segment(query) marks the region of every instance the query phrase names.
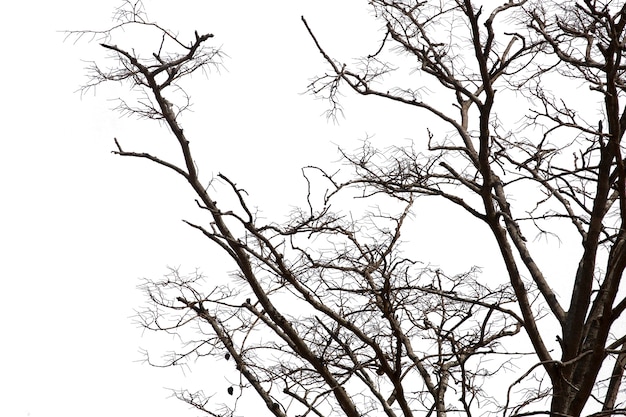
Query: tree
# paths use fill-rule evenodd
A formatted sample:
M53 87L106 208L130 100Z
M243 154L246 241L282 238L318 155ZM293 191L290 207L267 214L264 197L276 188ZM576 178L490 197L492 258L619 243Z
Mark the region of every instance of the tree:
M105 32L76 32L102 37L102 46L117 58L118 66L106 71L95 65L87 89L108 81L128 82L143 95L138 106L121 102L120 110L166 123L185 161L178 165L151 153L130 151L115 139L116 155L147 159L182 176L194 191L206 222L185 222L208 238L233 262L232 278L222 285L208 282L201 273L185 275L175 270L161 280L144 282L151 305L139 314L145 328L179 334L184 343L161 366L187 364L192 358L233 361L240 385L223 389L239 399L255 394L275 416L472 415L500 412L503 416L544 415L565 416L626 414L623 380L626 361L626 334L622 316L626 303L621 282L625 266L626 177L621 142L626 126L626 111L620 101L624 94L626 4L585 0L578 2L505 1L490 10L469 0L439 2L370 0L369 5L386 30L379 46L353 66L334 59L304 18L302 22L331 71L311 82L310 91L329 100L331 117L341 110L338 93L344 89L397 102L438 119L421 127L427 137L417 146L381 151L366 143L358 153L341 152L352 171L332 174L316 167L303 170L307 183L322 182L327 189L319 205L309 192L308 207L295 211L286 225L263 221L249 205L246 192L225 174L217 176L223 190L236 198L231 206L217 205L216 191L202 178L178 117L187 104L180 81L194 71L220 64L220 50L207 45L212 36L196 34L189 43L147 19L140 3L127 2L118 11L118 24ZM415 200L423 195L447 202L463 210L495 240L508 278L497 285L477 269L455 275L421 264L414 254L407 254L401 234L410 223ZM570 277L549 277L537 259L537 237L554 239L576 233L580 255ZM163 39L158 50L146 58L109 40L118 30L132 25L157 30ZM212 416L235 415L237 410L199 392L180 391L176 396ZM423 87L402 87L408 77L394 61L409 66L411 82ZM516 350L528 342L530 351Z

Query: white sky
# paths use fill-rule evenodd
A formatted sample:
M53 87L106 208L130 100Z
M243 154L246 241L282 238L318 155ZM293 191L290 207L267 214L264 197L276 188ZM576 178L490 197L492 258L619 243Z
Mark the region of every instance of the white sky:
M111 110L116 89L105 87L83 97L74 91L84 82L84 59L101 60L105 52L95 43L65 41L61 29L106 29L117 0L6 1L0 14L0 41L3 57L0 73L4 96L0 108L3 122L0 156L0 271L2 300L0 304L0 416L15 417L141 416L198 415L186 405L170 399L164 387L185 387L179 371L156 369L134 362L142 358L137 349L153 347L159 340L142 335L130 317L143 300L136 288L141 277L159 278L172 265L189 271L198 266L208 273L219 260L206 258L208 243L179 220L199 215L184 182L165 170L142 161L112 156L114 136L130 151L167 141L167 131L147 122L123 118ZM299 168L308 164L326 165L338 159L336 145L352 149L369 134L382 144L389 138L397 143L424 135L425 123L408 110L369 98L344 97L345 119L337 126L322 117L327 105L304 94L309 78L326 69L299 19L302 14L337 58L346 59L373 52L373 42L381 36L361 0L252 1L228 2L180 0L176 2L145 1L149 15L164 26L179 30L183 38L197 31L215 33L215 42L229 55L223 73L194 78L197 87L189 91L197 106L183 121L203 173L225 173L250 192L252 200L271 216L288 213L290 204L301 204L305 191ZM453 256L452 269L463 270L472 264L470 255L460 253L465 242L453 240L455 223L450 221L450 230L435 234L426 230L427 240L415 244L421 249L446 247L448 252L430 260L438 264ZM221 377L208 372L206 392L222 389ZM128 38L125 47L137 44Z

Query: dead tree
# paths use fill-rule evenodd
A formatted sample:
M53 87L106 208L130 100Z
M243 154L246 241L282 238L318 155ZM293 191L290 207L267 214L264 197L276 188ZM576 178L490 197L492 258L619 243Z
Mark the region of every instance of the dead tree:
M343 154L355 172L330 175L313 167L302 171L308 181L324 181L328 189L321 204L312 203L295 213L286 225L257 219L244 190L225 174L217 176L221 187L206 187L211 179L201 177L179 117L189 103L178 81L195 71L220 64L221 51L207 45L213 36L196 34L187 42L147 18L140 4L127 1L117 14L117 25L103 32L73 32L75 36L95 35L119 65L109 70L94 64L86 89L110 81L129 82L141 95L136 104L121 101L119 110L166 123L184 162L178 165L161 155L127 149L129 145L115 139L116 155L147 159L183 177L195 193L206 221L186 223L211 240L231 262L233 271L227 283L174 270L162 279L146 281L143 287L151 302L138 316L146 328L180 335L181 347L156 366L174 366L221 359L233 364L235 384L205 389L228 394L225 399L198 391L177 391L177 397L212 416L237 415L241 402L255 396L273 416L415 416L480 415L491 411L507 416L538 414L576 417L586 410L595 415L626 414L623 402L624 329L618 326L626 301L618 295L626 257L623 253L624 176L620 142L626 119L618 108L623 88L621 59L625 10L589 1L574 7L510 1L488 11L467 1L430 2L369 1L387 31L381 44L354 69L332 58L304 20L314 42L333 71L311 83L311 90L330 99L332 111L338 110L337 91L345 85L359 94L383 97L432 114L455 132L442 139L429 131L422 150L398 148L392 156L366 146L359 155ZM406 255L401 237L417 196L435 196L467 210L496 239L509 281L492 289L475 269L457 276L420 264L419 254ZM568 306L564 306L533 256L531 233L556 233L558 219L566 219L581 238L583 252L574 278ZM582 79L602 98L604 122L588 122L580 112L543 85L549 78ZM393 53L400 51L413 59L423 82L428 76L454 103L444 110L426 99L427 90L393 86ZM120 29L130 25L159 32L160 45L147 56L113 42ZM510 104L498 100L513 89L526 97L525 126L503 126L496 109L510 110ZM561 352L550 351L542 335L541 306L560 329ZM529 211L517 207L515 194L530 189L541 194ZM357 189L363 198L339 211L330 207ZM224 207L216 202L218 193L234 195L234 205ZM516 340L530 340L532 352L514 351ZM516 28L504 34L503 23ZM528 365L523 373L510 372Z
M304 20L316 46L334 71L315 80L309 88L330 100L332 109L339 107L336 94L342 84L364 96L372 95L407 104L434 116L455 133L442 139L429 132L427 153L398 148L395 157L379 158L378 151L367 148L359 155L346 155L357 171L351 184L399 198L413 198L419 195L437 196L459 206L485 225L497 243L515 295L524 329L551 384L549 410L529 401L503 410L504 415L539 413L561 416L578 416L585 412L603 415L624 414L623 393L625 328L622 314L626 306L620 286L626 262L625 237L626 208L624 166L621 141L626 127L626 112L619 100L624 98L624 49L626 5L588 0L578 3L563 1L544 2L510 1L490 10L471 1L426 2L374 0L370 3L386 27L385 41L414 60L423 85L438 85L438 95L454 102L454 110L436 104L418 89L393 86L392 66L385 60L383 44L356 69L333 59ZM560 284L545 275L526 236L556 234L565 227L564 218L580 237L581 255L571 280L570 293L557 298L553 287ZM550 352L528 295L537 291L559 329L560 352ZM501 123L512 102L511 89L527 99L513 109L525 123L514 125ZM535 195L540 192L529 210L521 197ZM582 90L575 98L568 94L568 87ZM532 278L531 286L523 280L524 274Z

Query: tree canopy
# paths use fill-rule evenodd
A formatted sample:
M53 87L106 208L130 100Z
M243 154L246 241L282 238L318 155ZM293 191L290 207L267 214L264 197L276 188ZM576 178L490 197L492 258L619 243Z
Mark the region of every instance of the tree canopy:
M246 174L219 174L217 178L203 178L179 117L190 103L182 81L195 72L221 65L222 51L211 43L213 35L193 32L187 39L149 20L140 2L126 1L116 15L116 24L107 31L70 33L95 36L118 63L113 68L92 67L86 89L111 81L128 83L139 95L136 102L120 101L118 110L164 123L183 158L132 150L133 144L114 140L116 155L149 160L186 179L206 220L186 223L210 240L233 265L228 281L208 279L200 272L185 275L174 269L168 276L143 283L149 304L138 315L145 328L180 335L181 347L157 366L171 366L204 361L228 361L238 376L237 384L222 388L232 401L202 391L178 391L176 396L211 416L241 416L243 402L258 398L274 416L430 416L499 414L505 417L535 415L568 416L626 414L623 383L626 358L625 292L621 284L625 266L626 175L621 141L626 130L625 81L626 3L611 1L531 1L481 2L468 0L424 1L369 0L366 5L380 22L381 38L370 54L347 63L333 57L332 48L317 39L324 26L301 20L311 39L311 53L319 53L329 70L310 81L309 93L329 101L329 118L341 112L341 93L380 97L414 109L417 136L410 147L392 144L381 150L366 142L359 151L341 150L342 165L336 172L306 166L308 204L293 211L288 222L269 221L260 216L242 187ZM458 274L445 273L446 266L432 267L406 244L419 197L442 202L464 211L483 231L474 240L495 242L496 251L486 254L504 265L505 277L489 277L477 268ZM158 31L161 38L159 49L145 53L117 46L113 39L129 25ZM543 238L575 247L578 255L561 268L573 274L549 274L537 240ZM446 216L429 219L444 233L462 237L466 230L446 230Z

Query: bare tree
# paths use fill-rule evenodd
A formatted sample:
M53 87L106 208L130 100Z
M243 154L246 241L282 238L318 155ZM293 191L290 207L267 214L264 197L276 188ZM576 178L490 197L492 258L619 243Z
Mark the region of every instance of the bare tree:
M523 327L551 384L551 415L577 416L596 402L600 413L614 414L623 373L624 326L618 326L626 301L617 297L626 261L624 250L625 183L621 141L626 124L626 114L618 103L624 89L622 57L626 6L607 2L508 2L488 12L468 1L448 2L442 5L423 2L370 1L376 12L386 23L387 35L399 50L416 59L420 73L431 78L455 104L455 112L440 109L412 90L398 87L382 92L374 83L390 67L375 55L363 59L363 67L352 70L332 59L316 40L316 45L335 73L315 80L310 89L327 94L335 109L337 84L344 83L359 94L380 96L425 110L446 123L455 133L442 140L430 136L427 155L418 155L401 148L389 164L380 165L371 150L350 159L358 171L353 183L372 191L397 196L429 195L443 197L485 223L498 244L518 305ZM525 235L532 233L559 233L555 219L567 219L581 238L582 249L567 306L556 297L551 283L540 268ZM536 290L560 328L560 357L548 350L528 294ZM517 127L502 124L497 97L507 100L507 88L526 95L530 109L524 115L525 124ZM588 102L580 102L584 92L572 101L554 84L554 79L570 89L572 80L596 93L593 97L601 107L599 122L593 115ZM514 197L526 184L542 193L529 211ZM521 22L511 33L498 32L496 21ZM467 39L466 45L449 42L451 34ZM614 368L605 381L601 371L613 361ZM530 285L523 280L523 273L533 278ZM447 24L450 31L435 30ZM521 413L521 408L504 412Z
M146 328L179 334L185 343L159 366L186 365L192 360L226 360L234 363L239 382L223 391L235 396L231 403L201 392L178 391L176 396L212 416L236 415L241 399L257 395L273 415L401 416L500 413L504 416L544 415L565 416L626 414L623 388L626 334L620 319L626 304L620 284L626 263L624 240L626 211L625 176L621 145L626 118L618 99L623 96L626 5L585 0L581 3L508 1L490 10L466 0L440 2L372 0L368 3L387 31L374 53L351 66L333 58L304 18L305 27L332 71L313 80L309 90L330 100L331 116L341 109L337 94L342 88L399 102L439 119L446 135L427 128L423 146L382 152L366 144L358 154L342 153L353 172L330 174L314 167L302 170L307 181L322 181L328 187L321 204L310 203L283 225L260 220L248 205L246 192L227 176L219 174L220 190L236 197L234 206L219 207L208 179L200 179L191 148L178 119L187 104L178 80L195 71L219 64L220 50L206 46L212 35L195 35L189 43L148 20L139 3L126 2L119 10L117 26L102 32L76 32L102 37L102 46L115 56L119 65L108 71L94 65L87 88L109 81L126 81L141 92L138 106L121 102L120 110L167 123L185 161L180 166L150 153L129 151L115 140L117 155L148 159L186 178L207 218L203 223L186 222L213 242L235 266L229 283L209 283L200 273L185 275L173 270L161 280L144 282L150 305L138 315ZM400 232L410 223L414 200L421 195L435 197L466 210L495 240L509 279L491 288L476 268L458 276L425 266L404 250ZM557 236L569 227L580 236L580 255L564 301L536 258L531 235ZM118 30L132 24L161 33L160 47L147 58L110 42ZM418 87L398 87L394 59L410 63ZM333 211L331 204L357 192L361 198L351 206ZM557 332L559 350L551 349L544 336ZM574 97L567 94L573 84L586 90ZM515 350L529 340L531 351ZM593 98L602 111L588 106Z

